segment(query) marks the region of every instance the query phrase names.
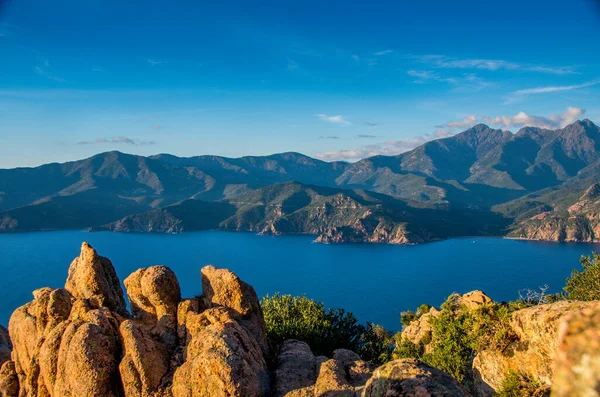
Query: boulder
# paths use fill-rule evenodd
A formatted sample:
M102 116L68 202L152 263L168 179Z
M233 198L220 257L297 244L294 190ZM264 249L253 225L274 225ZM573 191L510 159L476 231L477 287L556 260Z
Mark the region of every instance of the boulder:
M314 397L314 386L317 376L317 361L310 348L305 342L294 340L285 340L281 347L278 359L278 364L275 373L275 378L274 397Z
M492 299L488 296L482 291L478 290L475 290L462 295L455 295L455 299L454 304L460 307L464 306L469 310L475 309L482 305L493 303Z
M514 372L536 381L543 387L551 387L553 375L554 358L559 344L559 326L562 320L571 313L598 306L597 302L562 301L551 304L539 305L517 311L513 313L510 326L519 339L501 351L491 348L478 352L473 361L473 370L475 386L480 395L489 396L500 389L502 383L509 373Z
M0 396L5 397L19 397L19 382L14 363L13 361L6 361L0 368Z
M559 329L558 346L555 361L552 390L553 396L559 397L580 396L597 396L600 392L600 301L596 301L592 307L570 314L562 323Z
M185 361L175 372L173 379L172 392L174 397L201 397L220 396L257 397L266 395L269 390L269 375L261 347L258 342L248 330L235 321L230 320L225 322L219 322L207 326L193 336L186 348Z
M454 397L459 396L471 396L456 380L449 375L439 370L413 359L400 359L388 363L376 369L373 375L366 385L363 396L366 397L382 397L393 396L398 397L405 396L434 397L450 396Z
M135 320L152 333L160 336L171 344L175 344L177 329L177 311L181 296L180 286L176 277L172 270L165 266L151 266L153 267L139 269L124 280L124 284L131 304L131 310Z
M206 266L201 270L201 274L203 297L207 305L211 307L226 307L232 310L237 316L237 321L243 326L247 328L257 341L261 347L262 351L266 354L268 353L264 319L263 314L258 297L253 287L239 279L239 277L232 272L226 269L219 269L212 266Z
M70 266L67 280L65 284L65 289L71 293L75 298L87 300L93 308L105 307L123 316L127 316L127 311L122 289L114 267L109 259L99 256L95 250L86 242L82 244L80 256L75 259Z
M11 341L9 337L8 330L1 325L0 326L0 368L3 363L10 360L11 358L12 345Z
M334 358L321 363L319 373L314 389L314 395L320 397L355 397L355 390L347 378L344 367L341 362L337 361Z
M433 329L430 320L435 317L439 316L440 311L433 307L431 307L428 313L423 314L416 320L412 322L402 330L402 338L407 340L416 345L420 344L422 343L425 347L425 351L429 353Z

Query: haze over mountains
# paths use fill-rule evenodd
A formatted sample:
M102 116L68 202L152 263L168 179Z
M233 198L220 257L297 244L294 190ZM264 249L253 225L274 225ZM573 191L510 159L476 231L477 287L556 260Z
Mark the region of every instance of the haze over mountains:
M288 153L232 159L216 156L178 157L166 154L144 157L115 152L102 153L87 159L61 164L49 164L38 167L0 170L0 231L21 231L87 228L127 231L151 231L174 232L209 229L244 230L271 233L302 233L319 235L322 241L357 241L418 242L461 235L503 235L510 232L522 237L564 240L569 233L535 235L531 226L523 229L522 225L543 212L555 217L569 217L568 208L580 201L583 194L600 179L600 128L587 119L556 130L526 127L514 134L479 124L453 137L432 141L399 156L375 156L353 163L320 161L297 153ZM574 232L569 239L597 239L600 234Z

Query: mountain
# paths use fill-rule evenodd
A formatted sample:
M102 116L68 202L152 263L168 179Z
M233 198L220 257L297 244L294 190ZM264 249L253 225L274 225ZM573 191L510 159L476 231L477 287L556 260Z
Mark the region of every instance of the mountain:
M565 189L545 194L532 203L540 203L540 205L531 205L530 212L524 212L508 235L512 237L536 240L591 242L600 241L600 183L593 183L581 196L579 191L569 191ZM527 218L525 214L532 215ZM533 201L525 201L526 204Z
M270 234L306 234L318 236L317 240L321 242L368 242L415 243L466 235L498 234L506 226L503 217L488 212L449 208L435 207L362 190L348 190L306 185L295 182L289 182L258 189L233 199L211 202L196 200L186 200L180 203L143 213L128 216L118 221L91 229L124 232L165 232L169 233L213 229L256 232Z
M336 181L338 185L360 187L398 197L433 203L444 202L460 203L487 207L506 202L538 190L561 184L592 165L600 163L600 128L587 119L557 130L549 130L527 127L514 134L490 128L480 124L454 136L429 142L411 151L395 156L378 156L365 159L351 165Z
M323 234L323 240L378 240L368 227L353 238L356 229L345 229L351 216L343 223L331 223L326 233L322 219L316 220L312 205L318 202L317 198L328 197L339 193L368 208L375 199L381 201L380 207L397 206L400 201L426 204L427 208L465 214L467 209L483 214L495 211L514 223L510 230L515 230L521 222L543 212L554 211L563 202L572 204L593 184L600 180L600 128L587 119L556 130L526 127L514 134L480 124L451 137L428 142L414 150L395 156L374 156L351 164L344 162L325 162L296 153L230 158L215 156L199 156L183 158L167 154L144 157L115 152L102 153L87 159L60 164L49 164L38 167L0 170L0 231L24 231L97 227L115 222L125 222L123 228L162 231L219 228L261 231L270 227L301 233ZM329 188L333 194L298 192L285 205L300 200L304 213L298 208L275 219L268 211L276 207L262 206L268 186L296 182L314 189ZM204 219L193 219L186 214L195 212L205 214ZM299 215L318 223L318 227L306 225ZM410 222L411 227L427 222L425 218ZM355 221L366 218L354 213ZM172 215L170 219L162 219L166 212ZM344 200L330 205L345 205ZM475 221L474 231L482 225ZM489 229L499 231L495 223ZM388 227L385 233L397 233ZM399 221L392 218L391 224L397 225ZM388 235L384 240L396 240Z
M217 200L235 196L259 187L292 180L323 185L334 184L335 177L343 172L348 163L338 162L328 163L295 153L286 153L262 157L245 157L238 159L210 156L183 158L167 155L144 157L109 151L84 160L60 164L49 164L34 168L23 168L0 170L0 231L20 231L79 228L107 223L129 215L172 204L187 199Z

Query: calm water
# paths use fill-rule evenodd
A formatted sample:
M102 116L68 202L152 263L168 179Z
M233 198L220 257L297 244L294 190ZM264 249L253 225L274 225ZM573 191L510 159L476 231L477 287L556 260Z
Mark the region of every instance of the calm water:
M400 328L399 312L414 308L425 302L438 306L452 292L464 293L474 289L482 289L495 300L516 299L518 290L548 284L553 291L559 291L573 268L579 267L579 256L600 249L600 245L539 243L489 238L464 238L413 246L369 245L365 244L339 245L314 244L311 237L268 237L244 233L204 232L177 235L94 233L67 231L0 235L0 323L6 325L13 310L32 299L31 291L44 286L59 287L64 285L69 264L78 253L81 241L89 241L101 255L111 258L121 280L138 268L161 264L171 267L177 274L184 296L190 297L201 292L199 269L208 264L229 268L255 287L259 296L269 293L305 294L332 307L342 307L354 313L362 321L372 321L393 330Z

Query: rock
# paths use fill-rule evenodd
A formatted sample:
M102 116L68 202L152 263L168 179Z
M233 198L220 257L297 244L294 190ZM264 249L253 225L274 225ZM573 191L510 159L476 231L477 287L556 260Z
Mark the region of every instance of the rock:
M600 394L600 302L596 301L595 306L571 314L560 324L558 349L556 354L552 390L553 396L559 397L580 396L596 396Z
M470 394L449 375L414 359L400 359L388 363L376 369L372 377L366 384L363 397L406 396L416 396L423 397L434 396L438 397L447 396L470 396Z
M93 308L105 307L123 316L127 316L127 311L122 289L114 268L110 260L100 256L97 253L89 244L84 242L82 245L80 256L74 260L70 266L66 283L64 288L68 291L76 298L88 300Z
M347 349L336 349L333 353L333 359L341 365L350 384L356 388L362 388L371 376L375 368L374 365L361 359L361 357L356 353Z
M177 279L172 270L164 266L154 266L146 269L139 269L124 280L124 284L131 303L131 310L136 322L145 327L148 332L159 336L166 343L173 347L177 341L177 312L181 296L180 287Z
M459 307L465 306L469 310L475 309L482 305L493 303L492 299L483 292L484 291L476 290L465 294L456 296L455 304Z
M19 385L18 378L13 361L6 361L0 368L0 396L5 397L19 397Z
M314 397L314 386L317 376L317 361L310 348L306 343L296 340L285 340L281 347L278 359L278 365L275 374L275 384L274 397Z
M346 377L345 369L341 362L331 359L321 364L318 377L314 389L315 396L324 397L355 397L355 390Z
M423 344L426 352L430 352L430 343L432 339L433 328L430 322L431 319L439 316L440 311L433 307L428 312L422 315L416 320L412 322L402 330L402 338L407 340L416 345Z
M11 358L12 344L9 337L8 330L1 325L0 326L0 368L4 362L9 361Z
M268 353L264 319L263 314L258 297L253 287L239 279L239 277L232 272L226 269L218 269L213 266L207 266L201 269L203 297L212 307L226 307L232 309L238 316L237 321L249 330L260 345L265 355Z
M235 321L228 321L209 325L193 336L191 341L186 348L185 361L175 372L173 379L172 392L174 397L198 397L221 396L257 397L266 395L269 390L269 376L265 360L260 345L251 333Z
M491 349L483 350L476 355L473 361L473 370L476 390L483 396L488 396L499 390L504 380L511 371L520 374L527 378L535 380L543 387L551 386L553 374L554 359L559 343L558 332L561 321L569 314L588 308L597 307L600 303L594 302L561 301L556 303L535 306L517 311L513 313L510 325L512 329L518 337L518 341L514 342L502 351Z

